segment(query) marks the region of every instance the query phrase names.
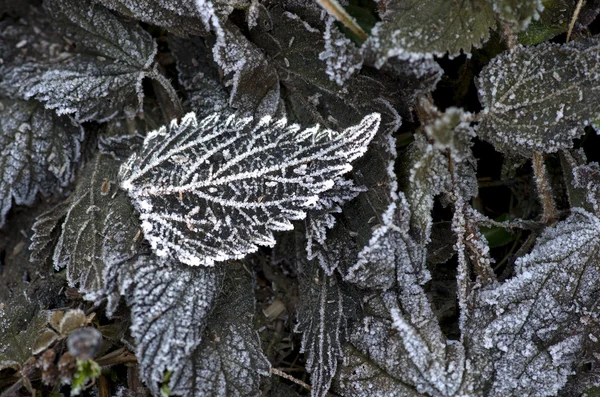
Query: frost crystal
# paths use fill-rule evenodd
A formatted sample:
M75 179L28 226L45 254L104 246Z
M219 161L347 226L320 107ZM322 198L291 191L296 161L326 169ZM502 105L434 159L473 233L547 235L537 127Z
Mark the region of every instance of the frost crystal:
M320 194L332 188L339 177L352 168L349 163L362 155L378 129L380 117L377 113L365 117L361 123L342 132L312 128L301 130L298 125L287 125L285 120L274 121L267 116L253 126L252 119L230 116L223 120L216 114L199 121L191 112L180 123L173 121L168 129L164 127L147 135L142 151L132 156L120 169L121 185L129 194L140 213L144 232L156 254L161 257L168 257L189 265L212 265L217 261L239 258L257 250L258 245L272 246L275 242L272 231L293 229L290 221L305 218L307 211L317 206Z
M501 55L492 60L482 71L478 81L479 97L484 106L483 119L477 132L480 136L494 144L500 152L516 152L524 156L531 157L533 152L552 153L572 146L572 139L582 135L585 127L598 117L599 113L595 104L598 100L598 50L600 42L597 38L590 38L583 41L572 42L564 45L545 43L532 48L519 46L512 51Z
M12 205L13 197L17 205L31 205L39 192L47 196L60 186L65 186L70 182L73 175L74 163L79 160L80 142L83 138L83 130L74 124L70 118L45 111L40 103L33 101L26 102L17 100L10 100L0 97L0 146L3 150L0 154L0 227L4 225L6 215Z

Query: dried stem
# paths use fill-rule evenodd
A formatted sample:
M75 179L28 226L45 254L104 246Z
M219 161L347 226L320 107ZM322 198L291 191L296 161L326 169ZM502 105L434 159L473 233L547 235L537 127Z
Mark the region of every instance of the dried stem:
M312 387L308 384L302 381L297 379L290 375L278 369L272 368L271 367L270 372L270 373L274 374L291 381L303 387L308 390L312 390Z
M566 43L568 43L573 30L575 24L577 20L581 10L584 3L584 1L583 0L579 0L576 7L571 20L569 26L566 39Z
M368 37L364 31L357 23L345 10L338 2L337 0L317 0L317 3L323 8L332 16L335 18L359 37L363 41L367 39Z
M536 151L533 155L533 166L535 181L537 186L538 192L543 209L542 222L549 223L557 219L557 212L553 196L553 194L549 178L547 172L544 160L544 156Z

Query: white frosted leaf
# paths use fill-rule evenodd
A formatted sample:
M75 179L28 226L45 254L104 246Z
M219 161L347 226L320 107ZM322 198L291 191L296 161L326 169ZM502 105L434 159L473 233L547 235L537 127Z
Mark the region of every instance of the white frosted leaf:
M136 344L136 354L139 364L142 378L154 395L160 395L160 387L166 371L172 371L171 383L178 378L189 364L194 352L203 340L203 333L207 324L208 316L215 304L221 284L222 276L219 269L200 267L193 268L176 263L162 260L153 256L140 256L131 264L115 264L110 271L121 272L119 286L122 294L126 296L128 304L131 308L131 332ZM195 394L180 394L186 396Z
M494 355L495 375L491 394L501 396L526 395L555 395L565 385L568 376L572 374L583 348L583 341L590 333L597 334L596 328L584 319L588 316L597 317L596 304L599 292L598 250L600 246L600 220L591 214L576 208L567 219L546 230L538 240L532 252L517 260L515 265L517 275L497 288L482 292L478 298L480 310L495 313L496 317L485 329L480 337L489 355Z
M403 59L430 57L435 55L441 56L448 52L452 56L458 55L462 49L466 53L471 52L471 47L478 47L489 38L489 29L495 27L494 13L490 2L483 0L461 1L433 0L424 1L420 0L379 0L379 5L381 20L372 30L369 38L364 45L365 51L374 53L376 61L375 65L381 67L389 58L396 57Z
M533 152L550 153L563 149L572 147L572 140L582 135L585 127L598 117L599 113L596 104L598 100L598 56L599 40L593 37L586 40L561 44L544 43L534 47L524 47L520 46L495 58L483 69L477 82L480 100L484 106L482 121L477 132L481 137L490 142L501 152L510 153L518 153L531 158Z
M65 186L70 182L73 175L74 164L78 161L80 154L80 143L83 138L83 130L74 124L70 118L57 115L53 112L44 110L42 105L35 101L10 100L0 97L0 161L0 227L4 224L6 215L12 205L12 199L18 205L31 205L39 192L47 196L61 186Z
M595 213L600 215L600 165L596 162L578 166L573 169L573 183L574 187L583 189L586 193L586 199L592 206Z
M174 373L169 383L173 394L184 396L256 396L260 394L260 376L269 376L270 364L261 349L259 337L253 326L254 300L252 279L242 265L230 266L217 302L202 335L202 342L196 345L189 359L184 360L181 370ZM205 271L213 269L200 268L193 271Z
M113 266L129 259L135 255L141 242L139 221L135 210L124 193L118 190L117 179L119 162L106 155L99 154L87 164L83 171L72 197L53 257L54 265L57 270L66 267L69 285L78 289L85 299L96 301L106 295L104 276L105 268Z
M222 119L217 114L198 121L192 112L179 123L173 121L168 129L164 127L147 135L142 151L134 155L121 167L121 185L129 194L140 213L145 235L157 255L178 260L189 265L211 265L215 262L242 257L257 250L259 245L271 246L275 243L273 230L292 230L291 220L304 219L307 211L317 206L320 194L332 188L339 177L351 169L350 162L361 156L378 129L380 116L376 114L369 115L358 125L341 132L320 129L316 127L303 130L297 125L287 125L285 120L274 121L267 117L254 124L251 119L232 116Z
M491 0L493 8L499 19L510 26L514 32L517 32L526 29L531 21L539 18L541 12L545 7L543 0Z
M34 233L31 237L31 242L29 248L31 252L30 259L32 262L43 263L51 256L54 245L60 233L61 220L65 217L71 205L71 201L67 199L38 216L32 227Z

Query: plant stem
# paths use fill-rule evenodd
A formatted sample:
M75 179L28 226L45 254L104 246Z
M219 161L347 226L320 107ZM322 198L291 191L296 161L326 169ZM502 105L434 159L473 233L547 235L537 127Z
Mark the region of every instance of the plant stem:
M549 178L547 172L544 160L544 156L536 151L533 155L533 164L534 176L540 199L543 209L542 222L549 223L557 219L557 212L553 196L553 194Z
M576 8L574 12L570 23L569 26L566 39L566 43L568 43L573 30L575 24L577 20L582 7L584 2L583 0L579 0L577 4Z
M368 37L368 36L364 31L336 0L317 0L317 3L323 8L331 15L358 36L361 40L365 41Z
M293 382L303 387L308 390L312 390L312 387L308 384L298 379L297 379L290 375L278 369L272 368L271 367L270 372L273 374L277 375Z

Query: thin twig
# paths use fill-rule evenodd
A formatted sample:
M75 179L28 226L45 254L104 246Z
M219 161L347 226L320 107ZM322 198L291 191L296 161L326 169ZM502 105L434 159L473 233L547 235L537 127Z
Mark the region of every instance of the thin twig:
M570 23L569 26L566 39L566 43L568 43L573 30L575 24L577 20L581 10L584 3L584 0L579 0L577 4L576 8L574 12Z
M537 186L538 192L543 209L542 222L549 223L557 219L557 211L549 178L547 172L544 160L544 156L540 153L534 152L533 157L533 166L535 181Z
M362 40L364 41L369 37L364 31L357 23L345 10L338 2L337 0L317 0L317 3L323 8L332 16L335 18L354 33Z
M271 367L270 372L270 373L274 374L291 381L303 387L308 390L312 390L312 386L298 379L297 379L290 375L278 369L272 368Z

